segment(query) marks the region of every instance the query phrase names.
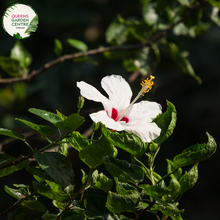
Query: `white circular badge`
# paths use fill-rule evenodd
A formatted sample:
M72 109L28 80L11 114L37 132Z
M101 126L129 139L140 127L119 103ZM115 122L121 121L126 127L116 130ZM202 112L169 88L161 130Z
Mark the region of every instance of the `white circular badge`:
M17 3L7 8L3 15L3 27L8 34L17 39L23 39L29 37L32 33L36 31L38 26L38 16L33 9L29 6L24 4Z

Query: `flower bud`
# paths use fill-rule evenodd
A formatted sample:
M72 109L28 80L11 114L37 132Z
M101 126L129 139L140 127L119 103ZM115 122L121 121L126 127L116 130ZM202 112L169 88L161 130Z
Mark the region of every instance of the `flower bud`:
M83 96L79 96L77 106L78 110L80 110L83 106L85 101Z
M158 148L158 144L153 142L152 140L150 143L150 144L149 148L151 152L155 152Z
M93 122L92 127L93 132L97 130L99 127L100 123L99 122L97 123Z

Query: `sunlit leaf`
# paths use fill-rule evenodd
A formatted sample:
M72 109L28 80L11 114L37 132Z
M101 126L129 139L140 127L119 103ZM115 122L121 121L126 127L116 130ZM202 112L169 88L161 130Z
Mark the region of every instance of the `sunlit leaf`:
M88 50L88 46L83 42L79 40L75 39L67 39L67 42L73 47L83 52L87 51Z
M82 149L79 153L79 155L80 159L90 167L93 168L98 166L102 164L103 162L103 157L108 155L109 156L114 156L115 154L115 152L113 144L110 142L103 136L97 141L93 141L93 143L87 147Z
M126 43L127 38L129 34L128 28L123 24L120 23L116 21L112 23L111 23L109 27L107 29L105 34L106 36L106 41L109 43L117 45L122 45L125 41Z
M21 162L16 164L17 165L11 165L2 169L0 169L0 177L6 176L12 173L22 169L26 166L28 165L29 161L30 160L25 160Z
M144 4L142 8L142 12L143 20L144 20L146 24L151 25L153 25L157 23L158 19L158 14L156 12L154 7L152 6L155 6L151 3L147 3L145 4Z
M49 136L56 133L56 130L54 128L42 125L38 125L28 121L22 119L16 118L16 120L18 120L22 122L34 130L35 130L41 134L47 136Z
M61 202L65 202L69 201L69 197L67 193L55 192L57 191L52 190L49 186L45 186L44 184L34 181L33 180L32 184L35 192L40 194L52 200L55 200Z
M10 130L2 128L0 128L0 135L4 135L10 137L22 140L23 141L25 141L26 137L22 134L15 131Z
M59 57L61 56L63 48L61 42L57 39L55 39L54 42L54 50L55 54Z
M137 193L133 193L129 195L121 195L111 192L108 193L108 194L106 206L111 212L115 213L119 213L123 212L128 211L134 212L139 206L140 199L140 195L137 191Z
M177 113L175 107L171 102L167 101L167 111L164 113L160 114L154 119L152 120L159 126L157 127L161 128L161 133L159 137L154 140L154 142L160 144L164 142L166 140L171 136L176 125L177 115L176 117Z
M213 137L207 132L208 140L208 142L203 144L197 144L186 149L180 154L174 157L173 162L175 166L176 167L180 167L189 165L200 161L209 159L215 152L217 148L217 145Z
M31 64L32 60L32 56L26 49L22 44L20 41L16 41L15 45L14 46L11 50L10 58L19 61L21 67L27 67Z
M82 135L78 132L76 131L74 131L71 136L71 137L67 139L67 140L71 146L77 150L77 151L81 151L82 149L87 147L88 145L89 147L89 143L88 139L87 139Z
M116 132L110 132L102 123L101 128L102 132L108 139L111 142L116 146L128 152L133 155L137 156L138 154L138 157L142 155L146 150L148 145L147 143L143 143L141 139L136 135L132 133L122 133L120 134Z
M176 168L174 164L171 160L166 159L166 160L168 164L167 169L167 173L169 173L173 172ZM180 167L177 171L170 175L171 177L171 178L179 180L180 177L182 173L182 169Z
M112 176L118 178L119 181L122 182L128 183L129 182L135 184L137 184L143 181L144 175L143 169L139 166L134 164L131 164L124 160L120 160L113 157L105 157L104 159L104 163L107 170Z
M187 174L187 172L180 178L179 183L181 188L180 189L180 194L183 194L190 189L196 184L198 177L198 163L196 163L190 170Z

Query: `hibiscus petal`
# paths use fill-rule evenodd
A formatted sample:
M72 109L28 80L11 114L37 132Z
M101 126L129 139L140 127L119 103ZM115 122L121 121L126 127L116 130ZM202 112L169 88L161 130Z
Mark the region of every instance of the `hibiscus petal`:
M131 89L129 85L125 80L124 78L118 75L110 75L112 76L107 76L102 79L101 84L102 88L105 90L109 97L112 103L112 107L116 108L118 110L119 114L130 104L131 96L132 98L132 93Z
M155 102L146 101L142 101L138 103L136 103L132 106L131 107L125 114L129 119L129 123L138 123L138 121L142 121L143 120L149 122L151 122L158 114L162 113L162 109L161 105Z
M95 122L97 123L98 122L102 122L106 127L114 130L121 131L125 129L126 125L126 123L124 122L117 122L115 121L107 115L106 111L102 110L104 111L98 111L100 112L90 114L91 119Z
M127 124L127 126L125 130L130 133L133 133L140 137L143 142L150 142L150 141L155 139L160 135L161 129L155 124L157 123L149 123L145 122L145 124L143 121L139 123L131 125Z
M80 94L87 99L92 100L96 102L101 102L103 105L104 109L109 110L112 108L110 100L108 99L103 95L94 87L89 84L84 82L85 81L79 81L81 82L77 82L77 86L80 90Z

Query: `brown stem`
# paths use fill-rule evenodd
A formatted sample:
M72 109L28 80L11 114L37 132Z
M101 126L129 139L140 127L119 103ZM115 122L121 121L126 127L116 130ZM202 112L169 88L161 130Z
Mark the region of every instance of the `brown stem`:
M23 81L29 81L34 77L42 73L46 70L54 66L67 60L72 60L72 59L86 56L91 55L103 53L109 51L116 51L133 50L140 49L142 48L151 46L151 44L155 42L167 34L167 32L171 30L177 25L183 21L191 15L191 13L198 9L201 6L205 4L209 0L205 0L201 1L198 1L198 4L191 8L189 10L180 20L174 23L170 26L164 30L155 35L148 43L143 43L134 45L120 46L116 46L101 48L90 50L85 52L75 53L77 54L64 55L54 60L47 63L42 67L40 69L31 71L31 73L27 75L25 75L21 77L8 78L4 79L0 79L0 84L6 84Z
M33 195L29 195L21 199L16 202L10 207L6 210L4 212L0 213L0 217L7 214L9 212L19 205L25 200L29 198L35 194L31 194Z
M57 215L57 220L61 220L61 216L73 207L79 205L82 201L84 194L84 193L89 182L92 177L92 174L93 170L90 170L90 171L87 181L86 181L81 189L73 199L71 199L68 205L64 210ZM81 193L80 200L76 203L78 204L72 205L71 205L72 203Z
M147 207L140 212L139 215L138 214L134 220L138 220L145 212L150 210L156 202L154 198L153 201L147 206L149 207Z

